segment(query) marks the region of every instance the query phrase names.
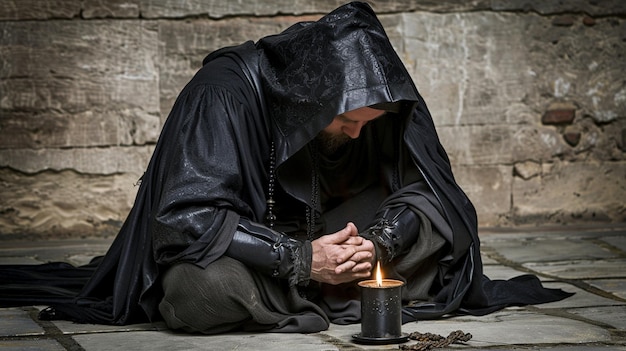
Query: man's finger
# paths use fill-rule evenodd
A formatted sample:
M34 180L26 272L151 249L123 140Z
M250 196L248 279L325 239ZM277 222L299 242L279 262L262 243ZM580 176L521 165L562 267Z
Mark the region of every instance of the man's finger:
M338 254L336 258L336 262L337 264L341 264L348 261L359 251L357 246L353 246L351 245L349 246L343 247L343 248L342 252Z
M352 238L358 238L358 232L355 225L353 223L349 222L344 228L334 233L325 235L324 237L328 243L333 244L340 244L345 242Z
M368 251L358 251L348 259L351 261L353 261L358 263L363 262L371 262L371 258L373 257L372 253Z
M363 244L364 240L365 239L359 236L350 236L346 241L341 244L344 245L354 245L358 246Z
M357 264L350 270L355 273L360 272L366 273L364 272L366 272L371 274L372 268L372 264L369 262L362 262Z
M341 274L345 272L351 271L357 264L356 262L352 261L347 261L339 265L335 268L335 273L337 274Z

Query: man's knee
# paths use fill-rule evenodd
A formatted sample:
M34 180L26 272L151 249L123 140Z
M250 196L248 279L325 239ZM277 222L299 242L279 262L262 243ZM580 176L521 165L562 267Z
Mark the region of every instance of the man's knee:
M182 263L171 267L165 272L162 282L164 296L159 306L160 313L170 328L181 329L191 332L219 332L232 329L250 317L248 311L232 295L242 292L241 286L248 284L247 288L252 288L253 283L252 278L245 266L239 262L228 257L224 257L214 262L204 269L189 263Z

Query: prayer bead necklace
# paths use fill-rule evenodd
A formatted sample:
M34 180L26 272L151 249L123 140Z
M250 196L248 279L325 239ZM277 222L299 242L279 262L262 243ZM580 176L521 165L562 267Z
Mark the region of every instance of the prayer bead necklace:
M269 164L268 194L266 202L267 206L266 221L269 228L273 229L276 220L276 216L273 211L274 211L275 200L273 199L275 184L275 164L276 160L275 153L275 145L273 141L271 144Z

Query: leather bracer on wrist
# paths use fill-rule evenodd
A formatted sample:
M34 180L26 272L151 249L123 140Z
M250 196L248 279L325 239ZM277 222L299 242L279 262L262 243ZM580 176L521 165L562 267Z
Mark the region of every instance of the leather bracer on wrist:
M378 258L382 263L387 263L411 247L417 240L419 233L421 221L418 215L405 206L398 206L400 207L387 208L376 222L364 232L359 235L374 242Z
M312 250L310 242L302 242L290 238L286 235L254 222L241 218L236 231L225 255L235 259L256 270L274 277L288 279L290 285L305 284L309 281Z

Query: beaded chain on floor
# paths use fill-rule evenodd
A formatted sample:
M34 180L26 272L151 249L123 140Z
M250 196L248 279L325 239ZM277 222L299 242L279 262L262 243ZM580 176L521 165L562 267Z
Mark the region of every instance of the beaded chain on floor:
M398 347L403 350L420 351L430 350L436 348L441 348L449 346L451 344L458 342L468 342L473 336L469 333L465 333L460 330L452 332L446 337L437 334L414 332L408 335L411 340L417 340L418 343L410 345L402 345Z

